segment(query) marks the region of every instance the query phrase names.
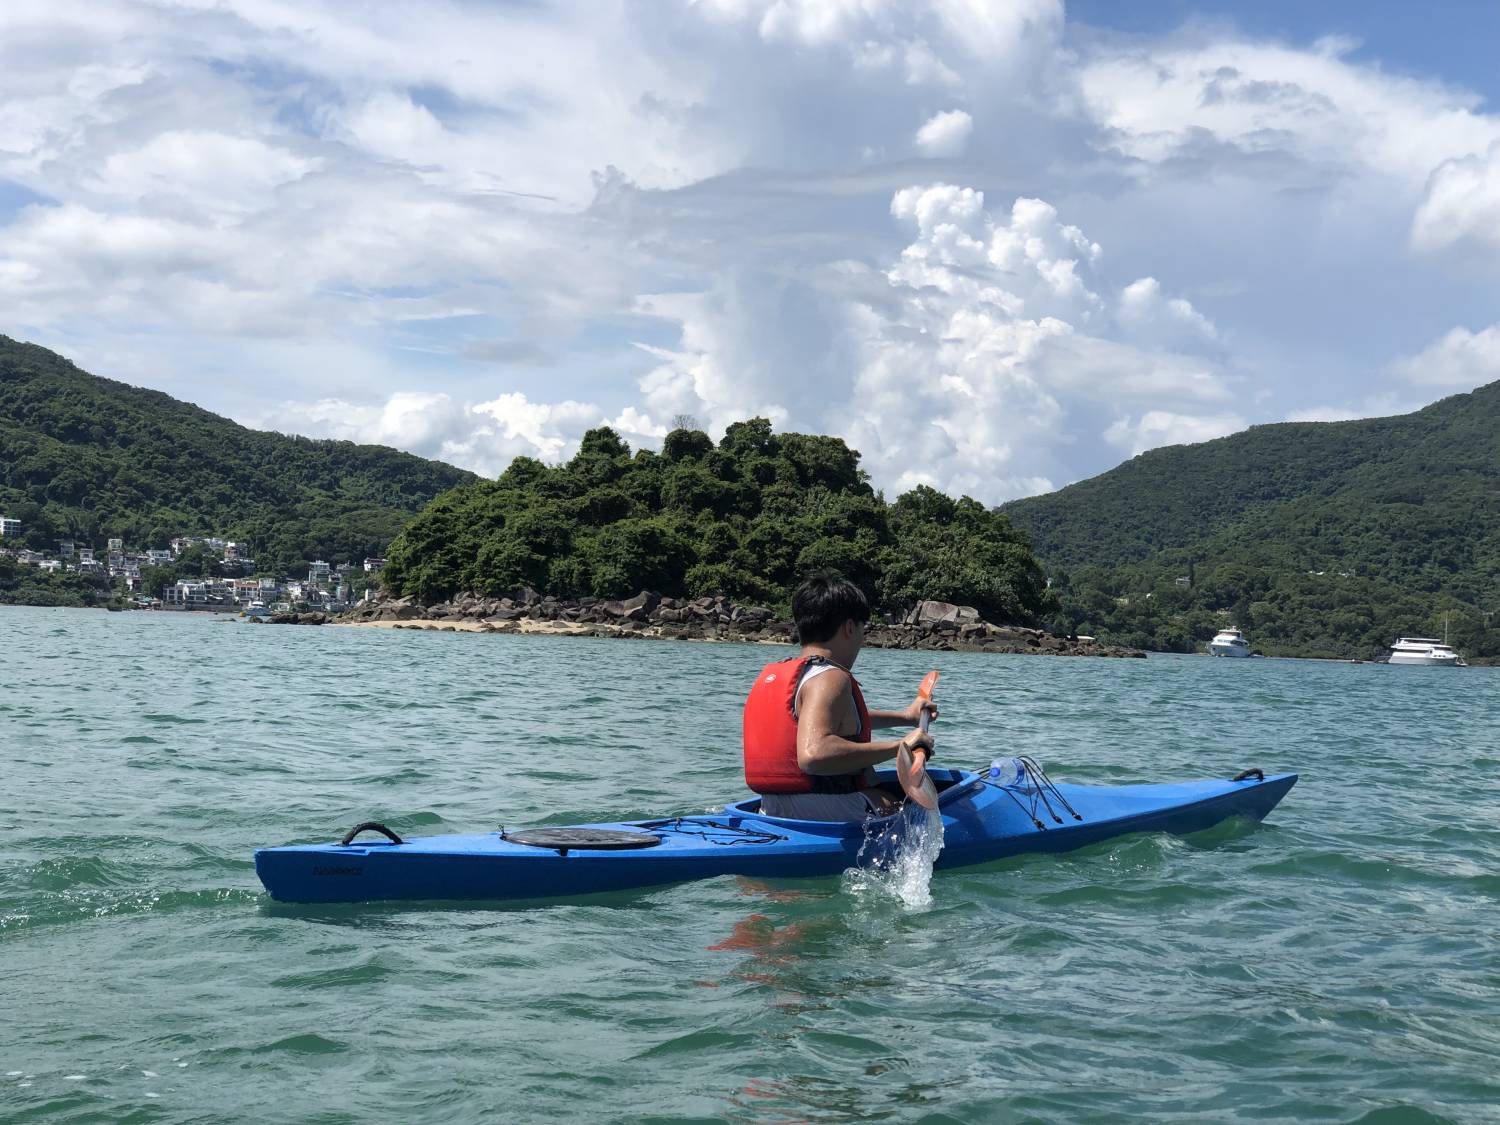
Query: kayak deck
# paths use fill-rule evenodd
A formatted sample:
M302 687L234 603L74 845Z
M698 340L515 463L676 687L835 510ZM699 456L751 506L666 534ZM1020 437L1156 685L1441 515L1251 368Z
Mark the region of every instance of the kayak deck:
M858 864L878 864L888 857L914 820L906 813L859 823L790 820L760 814L758 797L730 804L719 814L576 826L580 830L651 835L658 841L615 851L563 843L541 846L519 843L500 832L427 837L403 841L367 840L259 849L255 854L256 871L273 898L285 902L351 902L381 900L496 900L584 894L687 881L730 874L774 878L833 875ZM1002 787L967 771L933 769L945 839L935 867L957 867L1033 852L1063 852L1133 832L1192 833L1234 817L1262 819L1297 782L1295 773L1235 781L1213 780L1122 786L1053 785L1039 800L1035 786Z

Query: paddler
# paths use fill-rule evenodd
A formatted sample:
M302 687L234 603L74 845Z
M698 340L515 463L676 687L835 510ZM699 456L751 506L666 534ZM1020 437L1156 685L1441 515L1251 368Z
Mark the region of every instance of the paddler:
M938 710L920 695L902 711L867 708L859 683L852 674L870 616L868 600L856 585L834 572L812 573L794 592L792 607L802 648L799 657L766 665L759 675L744 708L744 761L747 786L762 796L762 810L769 815L811 820L858 821L895 811L897 803L874 786L874 765L893 759L903 745L912 753L933 754L933 736L917 728L924 708L935 718ZM875 742L870 736L875 727L911 727L900 740Z

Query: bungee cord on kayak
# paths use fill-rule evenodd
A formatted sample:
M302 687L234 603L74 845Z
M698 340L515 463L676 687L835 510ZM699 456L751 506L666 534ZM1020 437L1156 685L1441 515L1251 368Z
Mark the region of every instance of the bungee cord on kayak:
M1064 824L1063 820L1052 807L1053 798L1077 821L1084 818L1069 802L1035 759L1025 754L1011 759L1019 774L1015 782L1002 782L998 778L1003 760L998 760L991 766L989 775L980 778L983 784L993 786L1011 798L1029 817L1037 829L1045 830L1046 826L1037 814L1039 805L1044 806L1055 824ZM1029 805L1023 803L1015 791L1021 788L1030 795Z
M756 830L737 824L681 817L676 817L665 820L640 822L640 827L656 832L673 832L684 837L697 837L711 844L726 846L741 844L770 843L785 840L785 836L764 829Z

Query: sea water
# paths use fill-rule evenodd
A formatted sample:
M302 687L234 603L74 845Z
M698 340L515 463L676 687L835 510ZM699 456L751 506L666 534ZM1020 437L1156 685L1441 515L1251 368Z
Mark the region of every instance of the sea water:
M905 706L929 666L942 668L937 764L980 768L999 755L1034 754L1055 780L1104 784L1296 769L1303 780L1260 827L1233 822L1189 838L1137 835L1061 856L1029 856L953 873L913 867L910 881L720 879L629 893L508 905L279 906L262 893L250 859L256 845L331 839L366 818L418 835L703 812L741 795L738 710L758 668L785 651L770 647L237 624L199 615L0 607L0 1121L318 1122L639 1121L1494 1121L1500 1104L1500 676L1494 671L1182 657L1130 660L865 652L856 668L875 706Z

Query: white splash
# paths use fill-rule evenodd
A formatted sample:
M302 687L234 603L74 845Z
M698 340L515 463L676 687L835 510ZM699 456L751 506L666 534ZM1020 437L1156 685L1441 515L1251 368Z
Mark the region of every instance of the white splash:
M877 894L896 900L909 909L920 909L932 905L930 886L935 861L942 849L944 834L941 814L936 810L925 810L909 802L904 811L866 841L860 853L862 859L870 850L879 858L874 865L856 867L845 873L844 888L854 894Z

